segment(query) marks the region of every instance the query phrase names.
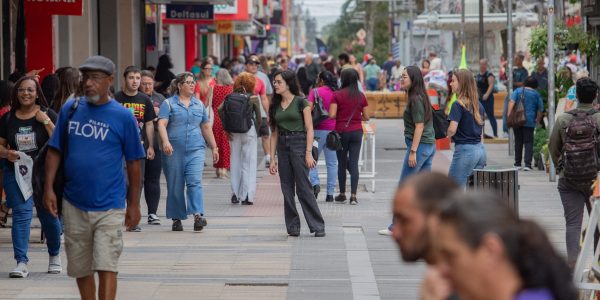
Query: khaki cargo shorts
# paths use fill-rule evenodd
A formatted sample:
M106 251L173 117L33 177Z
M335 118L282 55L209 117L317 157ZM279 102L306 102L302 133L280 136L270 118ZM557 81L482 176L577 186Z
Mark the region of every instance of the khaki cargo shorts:
M63 204L64 234L65 240L65 250L67 257L67 274L72 277L77 278L87 277L97 271L101 271L118 272L118 261L123 249L122 231L125 215L125 209L112 209L107 211L89 212L78 209L64 199Z

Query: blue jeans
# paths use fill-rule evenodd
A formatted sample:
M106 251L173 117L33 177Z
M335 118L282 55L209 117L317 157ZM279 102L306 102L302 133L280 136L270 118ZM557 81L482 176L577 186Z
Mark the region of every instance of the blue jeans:
M494 96L495 95L491 94L488 99L484 101L482 97L479 97L479 100L484 109L486 115L489 121L493 131L493 136L496 137L498 136L497 127L497 123L496 119L494 115Z
M17 183L14 173L14 170L10 169L6 166L4 169L4 188L6 192L7 200L7 206L12 209L13 221L11 232L13 245L14 257L17 262L27 263L29 260L27 256L30 234L30 227L32 219L33 201L33 196L25 201ZM59 220L48 213L46 208L36 207L37 214L43 231L47 240L48 252L50 256L55 256L59 254L60 246L61 224Z
M178 146L177 143L172 143L174 151L171 156L165 155L163 152L161 159L167 185L166 217L172 219L186 220L188 215L204 213L204 203L203 196L202 175L204 166L205 154L204 148L194 150L186 151L185 145Z
M319 156L323 151L325 159L327 171L327 195L333 195L335 189L338 170L336 165L338 164L337 159L336 151L331 150L326 147L326 139L327 135L332 131L330 130L314 130L315 138L318 138L318 150ZM320 185L320 181L318 175L318 170L316 167L311 169L309 175L312 186Z
M449 171L448 176L452 178L463 188L466 186L468 176L472 174L474 169L484 168L486 164L486 151L483 143L477 144L456 144L455 149Z
M432 166L432 162L436 151L436 144L430 144L420 143L417 149L416 156L417 163L415 167L410 167L408 163L409 158L410 150L412 146L412 142L409 138L405 138L405 142L407 146L407 151L404 158L403 166L400 177L400 182L402 182L412 175L424 171L430 171ZM388 227L389 230L392 230L393 224L393 219L392 222Z
M378 90L379 84L379 79L377 78L369 78L366 83L367 87L367 91L374 91Z
M411 146L412 148L412 140L405 138L405 140L407 147L407 151L405 155L402 171L401 170L400 183L410 176L416 173L423 171L429 171L431 170L433 158L436 151L436 148L435 144L430 144L420 143L417 149L416 156L417 163L415 167L409 167L408 162Z

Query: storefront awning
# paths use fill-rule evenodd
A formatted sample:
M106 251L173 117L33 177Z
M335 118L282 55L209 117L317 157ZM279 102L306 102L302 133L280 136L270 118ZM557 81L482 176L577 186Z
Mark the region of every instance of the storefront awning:
M421 14L414 22L415 27L440 30L457 31L461 31L461 18L460 14ZM484 27L486 31L492 31L503 30L507 28L507 13L489 13L483 15ZM538 15L534 13L513 13L513 26L536 26L539 22ZM478 32L479 28L479 14L465 14L465 32Z

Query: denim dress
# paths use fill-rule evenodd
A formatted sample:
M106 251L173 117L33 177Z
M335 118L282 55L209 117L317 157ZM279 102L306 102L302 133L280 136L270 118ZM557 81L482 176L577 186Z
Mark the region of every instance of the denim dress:
M201 101L192 96L190 104L187 108L181 103L179 96L175 95L163 102L159 112L159 119L168 119L167 132L169 140L173 148L173 152L171 156L161 153L162 165L167 183L167 196L166 217L172 219L186 220L188 215L204 213L204 205L202 181L202 174L204 166L206 144L200 128L201 124L208 122L208 111Z

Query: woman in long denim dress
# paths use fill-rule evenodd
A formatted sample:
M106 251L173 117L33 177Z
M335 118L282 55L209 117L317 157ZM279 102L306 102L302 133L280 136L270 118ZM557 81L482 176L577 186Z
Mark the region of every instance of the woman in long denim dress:
M448 175L455 180L461 187L465 187L468 176L472 174L474 169L485 167L486 161L486 151L482 142L484 119L483 121L484 110L482 105L480 105L476 84L472 73L468 70L459 70L452 75L452 89L457 93L457 99L452 106L448 118L450 122L448 130L448 137L452 137L455 144L455 148Z
M402 182L412 175L419 172L431 170L433 158L436 150L435 143L435 135L433 127L432 117L433 117L431 104L427 95L421 71L417 66L410 66L405 69L401 79L401 87L408 92L408 103L403 115L405 141L407 148L400 177L400 182ZM385 229L379 231L379 234L386 235L391 235L392 224Z
M311 233L315 232L315 237L325 237L325 224L312 190L311 184L308 177L310 168L314 167L316 163L312 156L313 129L311 111L308 103L300 94L298 81L294 72L288 70L275 73L274 80L275 93L272 99L269 111L270 123L272 131L270 145L270 154L273 158L277 153L277 163L271 163L269 170L271 175L279 174L284 201L284 214L287 231L290 236L300 236L300 217L296 208L295 196L297 196L303 210L305 218Z
M218 150L209 120L207 108L198 99L193 96L196 83L193 74L185 72L176 76L170 87L173 96L165 100L160 107L158 124L159 132L162 142L162 164L167 183L167 198L166 217L173 220L172 231L183 231L181 220L186 220L188 215L194 215L194 231L200 231L208 224L204 216L204 205L202 181L202 174L204 166L206 140L212 150L213 163L218 162L219 158Z
M17 182L14 163L19 160L18 151L35 158L53 132L57 116L48 106L36 77L30 76L21 78L13 87L11 98L11 112L4 115L0 120L0 159L7 159L4 163L4 187L7 198L7 206L13 210L13 223L11 232L14 254L17 266L8 276L12 278L24 278L28 276L27 266L29 259L27 255L29 246L30 228L35 200L37 214L46 237L49 257L48 273L57 274L62 271L61 261L59 256L61 227L59 219L54 217L44 208L40 205L42 199L34 199L33 195L25 199Z

